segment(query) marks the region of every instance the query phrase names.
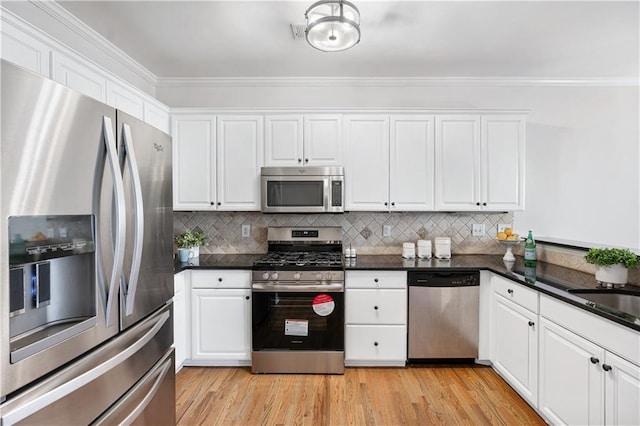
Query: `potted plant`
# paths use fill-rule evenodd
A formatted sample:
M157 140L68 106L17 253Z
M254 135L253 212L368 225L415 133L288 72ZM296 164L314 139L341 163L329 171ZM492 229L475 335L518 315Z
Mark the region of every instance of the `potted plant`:
M628 249L610 248L590 248L584 258L585 262L596 265L596 271L595 276L597 281L604 283L619 284L623 285L627 283L629 268L637 268L639 264L638 256Z
M205 245L205 237L204 233L198 230L190 230L188 229L182 233L175 236L174 241L178 248L189 249L193 255L189 257L199 257L199 247Z

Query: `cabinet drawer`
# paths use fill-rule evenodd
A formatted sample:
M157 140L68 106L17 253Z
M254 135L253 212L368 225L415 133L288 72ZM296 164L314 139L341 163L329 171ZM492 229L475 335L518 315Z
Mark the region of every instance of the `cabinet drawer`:
M247 270L191 270L191 280L192 288L244 288L249 289L251 286L251 272Z
M345 339L345 361L354 361L406 361L406 327L390 325L386 326L364 325L347 325Z
M493 275L492 280L493 291L498 294L535 313L539 313L538 302L539 293L536 291L525 287L507 279L501 278Z
M346 322L349 324L395 324L402 325L406 324L407 318L407 293L405 289L348 289L346 292Z
M347 271L346 274L345 284L346 288L397 288L406 289L407 285L407 276L406 271Z

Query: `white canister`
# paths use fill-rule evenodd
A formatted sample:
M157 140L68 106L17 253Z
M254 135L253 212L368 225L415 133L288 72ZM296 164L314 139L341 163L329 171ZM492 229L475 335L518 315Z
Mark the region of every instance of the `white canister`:
M432 251L431 240L418 240L417 243L417 257L423 259L430 259L432 256Z
M449 237L436 237L434 246L434 254L436 258L443 259L451 259L451 241Z
M405 258L410 259L415 258L415 243L406 242L404 243L403 244L402 253L402 257Z

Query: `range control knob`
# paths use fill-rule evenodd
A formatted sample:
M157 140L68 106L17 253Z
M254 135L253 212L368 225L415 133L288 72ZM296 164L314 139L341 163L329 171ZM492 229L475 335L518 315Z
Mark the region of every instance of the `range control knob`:
M268 272L264 272L262 275L262 277L264 280L268 280L269 278L269 274Z
M332 278L332 274L329 272L327 272L326 275L326 280L330 281Z
M294 277L295 280L299 280L301 277L301 276L300 272L295 272L293 277Z
M280 275L276 272L272 273L271 277L273 280L277 280L279 276Z
M323 275L321 274L323 273L320 272L316 273L315 278L318 280L322 280Z

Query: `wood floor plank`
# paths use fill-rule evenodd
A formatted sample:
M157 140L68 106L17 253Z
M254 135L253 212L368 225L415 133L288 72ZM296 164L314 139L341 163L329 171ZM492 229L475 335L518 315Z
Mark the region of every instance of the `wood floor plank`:
M178 374L176 380L176 413L178 425L359 425L370 426L385 425L541 425L545 424L535 411L490 368L478 366L430 366L401 368L347 368L344 375L305 375L251 374L250 368L211 368L185 367Z

